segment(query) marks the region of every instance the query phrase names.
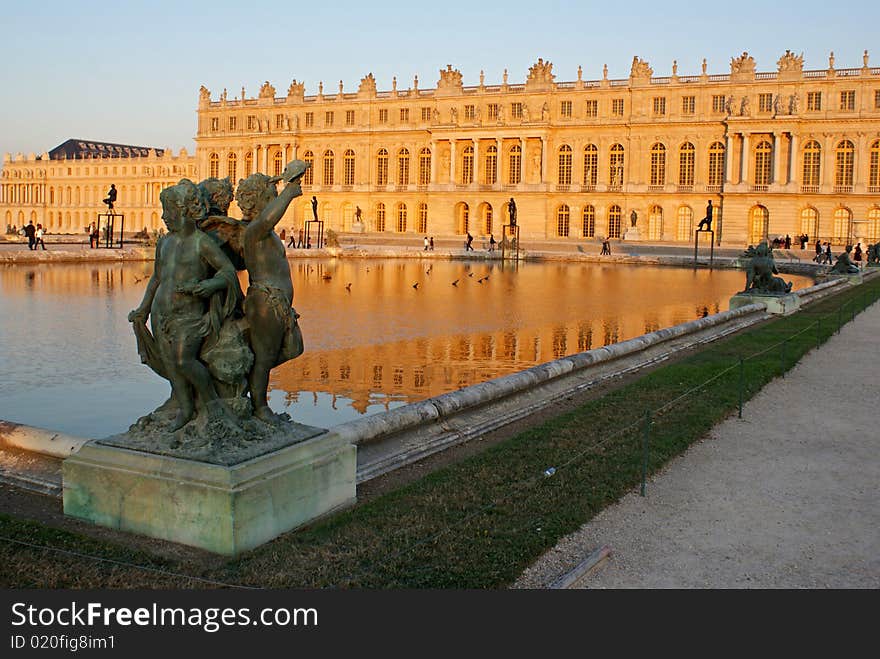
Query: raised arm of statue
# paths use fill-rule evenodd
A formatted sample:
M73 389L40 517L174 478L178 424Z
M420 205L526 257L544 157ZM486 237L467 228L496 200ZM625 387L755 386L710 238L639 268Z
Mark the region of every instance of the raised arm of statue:
M272 231L283 216L292 200L297 197L302 195L302 189L300 183L302 177L309 166L306 162L299 160L289 162L280 179L287 181L287 185L275 198L271 200L248 226L245 231L245 241L264 238Z

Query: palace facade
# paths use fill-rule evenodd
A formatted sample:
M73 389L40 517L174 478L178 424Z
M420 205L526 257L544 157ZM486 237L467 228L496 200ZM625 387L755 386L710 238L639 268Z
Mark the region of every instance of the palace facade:
M302 198L293 203L280 227L298 227L312 218L310 198L315 195L325 230L443 236L501 234L510 197L515 198L522 239L580 240L604 236L690 244L709 198L716 209L713 224L718 245L750 245L765 237L802 234L836 243L880 241L880 68L869 66L867 50L860 68L836 69L832 53L826 69L803 70L803 57L786 50L772 71L760 72L747 52L731 59L729 73L711 74L679 75L675 62L669 76L656 76L649 63L634 56L629 78L590 80L557 82L551 63L539 59L530 69L524 83L509 83L506 71L501 84L463 86L461 73L450 65L441 70L435 88L420 89L417 77L407 88L380 92L371 73L363 78L356 92L345 92L341 82L335 93L306 96L303 83L294 80L283 97L266 81L255 98L229 98L225 89L216 101L205 87L200 90L195 156L153 155L127 173L108 171L118 162L5 158L0 213L10 223L35 215L62 229L79 227L69 213L94 214L109 183L123 184L117 207L135 209L137 220L127 226L159 228L158 190L182 177L229 176L234 182L256 171L276 176L293 157L311 162Z

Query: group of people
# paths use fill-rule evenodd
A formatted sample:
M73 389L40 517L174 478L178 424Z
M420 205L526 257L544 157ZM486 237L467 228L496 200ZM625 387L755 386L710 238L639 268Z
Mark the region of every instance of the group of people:
M429 237L425 236L424 239L424 251L434 251L434 240L433 236Z
M291 227L288 241L285 247L292 248L299 248L312 249L311 236L306 236L304 231L301 227L295 235L294 228ZM279 236L282 242L287 238L287 234L283 228Z
M44 250L46 250L46 246L43 237L46 232L40 222L35 226L31 220L29 223L20 230L20 233L28 238L28 246L29 250L37 250L40 246Z

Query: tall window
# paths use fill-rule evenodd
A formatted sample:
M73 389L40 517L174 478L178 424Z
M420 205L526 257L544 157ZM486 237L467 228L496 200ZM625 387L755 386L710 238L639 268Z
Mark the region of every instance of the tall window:
M773 97L772 93L760 93L758 96L758 111L762 113L768 113L772 111L772 105Z
M588 118L596 118L598 115L598 100L587 100L585 106L585 116Z
M623 185L624 159L625 151L623 146L619 144L615 144L610 148L609 163L609 179L612 186L619 187Z
M283 155L281 151L276 151L273 155L273 176L280 176L282 172L283 166Z
M835 186L844 187L851 187L853 183L854 154L854 146L852 142L848 140L844 140L837 144L836 153Z
M840 207L833 213L833 233L832 242L839 244L848 244L851 242L852 228L852 213L847 207Z
M406 204L402 203L398 205L397 212L397 232L402 233L406 232L407 226L407 209Z
M566 101L561 101L560 106L560 113L562 117L572 117L572 100L564 100Z
M385 125L388 121L388 108L379 109L378 122Z
M230 116L228 120L228 127L229 131L233 131L237 130L237 117L235 116Z
M594 187L597 183L598 169L598 148L593 144L587 144L584 149L584 161L583 182L584 186Z
M595 235L595 208L591 205L586 205L582 212L582 237L587 238L593 238Z
M511 117L514 118L521 119L523 116L523 104L520 102L515 102L511 104Z
M328 150L323 153L323 179L322 184L326 186L330 186L334 184L334 171L335 159L333 151Z
M472 120L475 118L475 105L471 104L466 104L464 107L464 115L465 119Z
M654 205L649 208L648 225L649 240L662 240L663 234L663 209L658 205Z
M682 96L682 115L691 115L695 114L695 96L691 95L687 96Z
M487 150L484 162L484 180L486 184L491 185L495 184L497 181L497 147L494 145L490 145Z
M818 225L819 215L817 209L810 207L802 209L801 216L800 229L801 233L813 238L814 240L818 238Z
M709 149L709 185L720 187L724 177L724 145L720 142L713 142Z
M349 149L344 152L344 177L343 184L347 186L353 186L355 179L355 151Z
M334 123L334 111L325 111L325 127L332 127Z
M431 177L431 152L429 148L425 147L419 152L419 185L429 185Z
M257 117L252 115L247 117L247 130L257 130Z
M375 227L377 232L385 232L386 214L386 209L384 203L379 202L376 207L376 214Z
M397 174L398 172L397 183L399 185L408 185L410 181L410 154L407 148L402 148L398 153Z
M558 183L561 185L570 185L572 178L572 148L568 145L563 145L559 148L558 157Z
M608 238L621 238L621 222L622 214L621 207L617 205L613 205L609 207L608 216Z
M688 206L680 206L677 211L676 234L676 240L681 241L690 241L693 235L693 210Z
M666 161L666 147L660 143L655 143L651 149L650 186L661 186L665 185Z
M388 171L389 157L386 149L383 148L379 150L377 157L377 169L376 184L379 186L384 186L388 184Z
M868 241L873 243L880 242L880 208L874 207L868 210L867 217L866 238Z
M771 180L772 152L772 147L769 141L764 140L757 145L755 152L755 185L769 185Z
M570 232L570 209L568 205L564 204L557 209L556 235L559 237L568 237Z
M855 90L848 90L846 91L840 91L840 110L845 111L851 111L855 110Z
M612 100L612 116L623 116L624 112L624 98L616 98Z
M209 177L215 178L219 177L219 155L216 153L211 153L209 157Z
M695 156L695 148L692 143L687 142L680 145L679 160L679 180L678 184L681 186L694 186Z
M722 95L712 95L712 113L724 113L726 109L726 100L725 95L721 94Z
M518 185L521 181L521 156L522 158L521 148L519 145L515 145L510 148L509 153L508 180L508 184L513 185Z
M817 192L820 184L821 162L821 148L819 143L813 140L804 145L802 175L802 186L807 186L815 188Z
M493 210L491 205L485 204L483 207L483 224L484 234L488 235L493 233Z
M314 182L314 165L315 159L313 151L308 150L303 154L303 159L309 166L306 170L303 179L303 184L308 185L312 185Z
M280 130L283 129L284 123L284 115L282 114L276 114L275 117L275 126L276 130Z
M245 156L245 178L249 177L253 173L253 157L252 152L248 152Z
M822 93L817 91L818 92L807 92L807 111L820 111L822 108Z
M873 142L870 148L869 161L869 176L868 178L869 192L880 192L880 139Z
M428 207L426 203L423 202L418 205L418 225L417 229L418 233L424 234L428 232Z
M314 126L314 112L306 112L304 116L305 118L305 127L310 128Z
M654 97L652 107L654 116L664 116L666 113L666 97Z
M345 122L346 126L353 126L355 123L355 110L346 110L345 115Z
M421 121L426 122L431 120L431 107L421 107Z
M400 108L400 122L403 123L408 123L410 114L409 113L409 108Z
M750 213L749 232L748 241L750 245L756 245L763 241L767 240L769 228L769 212L767 208L760 205L753 207Z
M474 165L474 150L473 146L468 146L463 150L462 159L461 179L460 182L465 185L473 183Z
M229 153L227 159L227 175L234 186L236 184L237 164L237 155L234 153Z

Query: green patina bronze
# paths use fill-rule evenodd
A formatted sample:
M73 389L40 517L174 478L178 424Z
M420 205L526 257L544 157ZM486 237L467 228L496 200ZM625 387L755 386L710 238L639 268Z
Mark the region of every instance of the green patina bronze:
M762 241L757 247L749 246L742 256L743 260L748 259L746 267L746 284L742 293L748 293L765 295L770 294L786 294L791 292L793 282L786 282L780 277L776 276L779 272L775 264L771 249L766 241Z

